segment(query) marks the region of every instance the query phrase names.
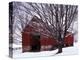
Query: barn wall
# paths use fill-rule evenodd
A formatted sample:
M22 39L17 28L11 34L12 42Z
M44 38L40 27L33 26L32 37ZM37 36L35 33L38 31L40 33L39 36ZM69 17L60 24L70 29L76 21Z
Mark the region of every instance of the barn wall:
M39 50L43 51L50 50L58 44L57 41L49 37L41 37L40 39L41 49ZM22 37L22 44L23 52L30 51L31 47L30 45L31 43L31 37L30 33L27 33L23 32ZM73 36L74 35L67 35L64 41L65 48L66 47L74 45L73 44L73 39L74 41ZM33 44L35 44L34 42Z
M31 47L30 49L30 34L28 33L23 32L22 35L22 46L23 52L28 51L30 51Z

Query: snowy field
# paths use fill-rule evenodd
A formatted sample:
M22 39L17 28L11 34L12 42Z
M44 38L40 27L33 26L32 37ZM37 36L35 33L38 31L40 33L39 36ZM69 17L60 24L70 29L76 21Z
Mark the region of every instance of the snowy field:
M59 56L70 55L74 55L78 54L78 51L77 44L74 44L74 46L70 47L63 48L63 52L59 54L56 54L58 50L58 49L52 51L48 51L36 52L28 52L22 53L22 49L16 50L14 50L13 54L14 52L13 57L14 58L23 58L36 57L49 56Z

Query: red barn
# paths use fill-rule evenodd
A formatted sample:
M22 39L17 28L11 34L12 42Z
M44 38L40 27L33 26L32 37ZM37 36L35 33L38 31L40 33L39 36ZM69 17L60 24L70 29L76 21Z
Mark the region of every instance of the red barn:
M47 31L40 26L40 24L39 26L40 19L38 23L37 19L39 19L37 17L33 17L33 18L29 23L24 29L22 33L22 48L23 52L27 52L31 51L35 52L36 51L43 51L55 49L57 46L58 44L56 39L55 41L55 39L50 37L48 33L48 31ZM71 33L68 33L65 38L64 42L64 46L72 46L73 44L73 39L74 41L73 36Z

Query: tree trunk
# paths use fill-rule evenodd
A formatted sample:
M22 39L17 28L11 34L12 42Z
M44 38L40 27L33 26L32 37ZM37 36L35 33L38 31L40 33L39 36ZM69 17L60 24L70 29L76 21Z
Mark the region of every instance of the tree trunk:
M62 53L62 50L63 46L62 41L59 41L58 47L58 51L57 54L60 53Z

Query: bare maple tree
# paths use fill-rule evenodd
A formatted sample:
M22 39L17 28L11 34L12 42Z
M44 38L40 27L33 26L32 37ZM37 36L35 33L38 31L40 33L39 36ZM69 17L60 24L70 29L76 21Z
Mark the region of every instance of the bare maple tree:
M45 26L46 30L48 30L50 35L57 40L58 40L59 44L59 48L58 46L59 50L58 53L61 53L62 52L62 48L63 42L67 33L67 31L69 28L72 22L74 21L75 17L76 15L77 17L77 11L78 13L77 9L77 6L71 5L64 5L60 4L62 5L52 4L39 4L35 3L35 4L30 3L31 7L33 7L34 10L38 12L35 12L38 14L40 18L43 25L44 28ZM41 10L38 8L41 7Z

